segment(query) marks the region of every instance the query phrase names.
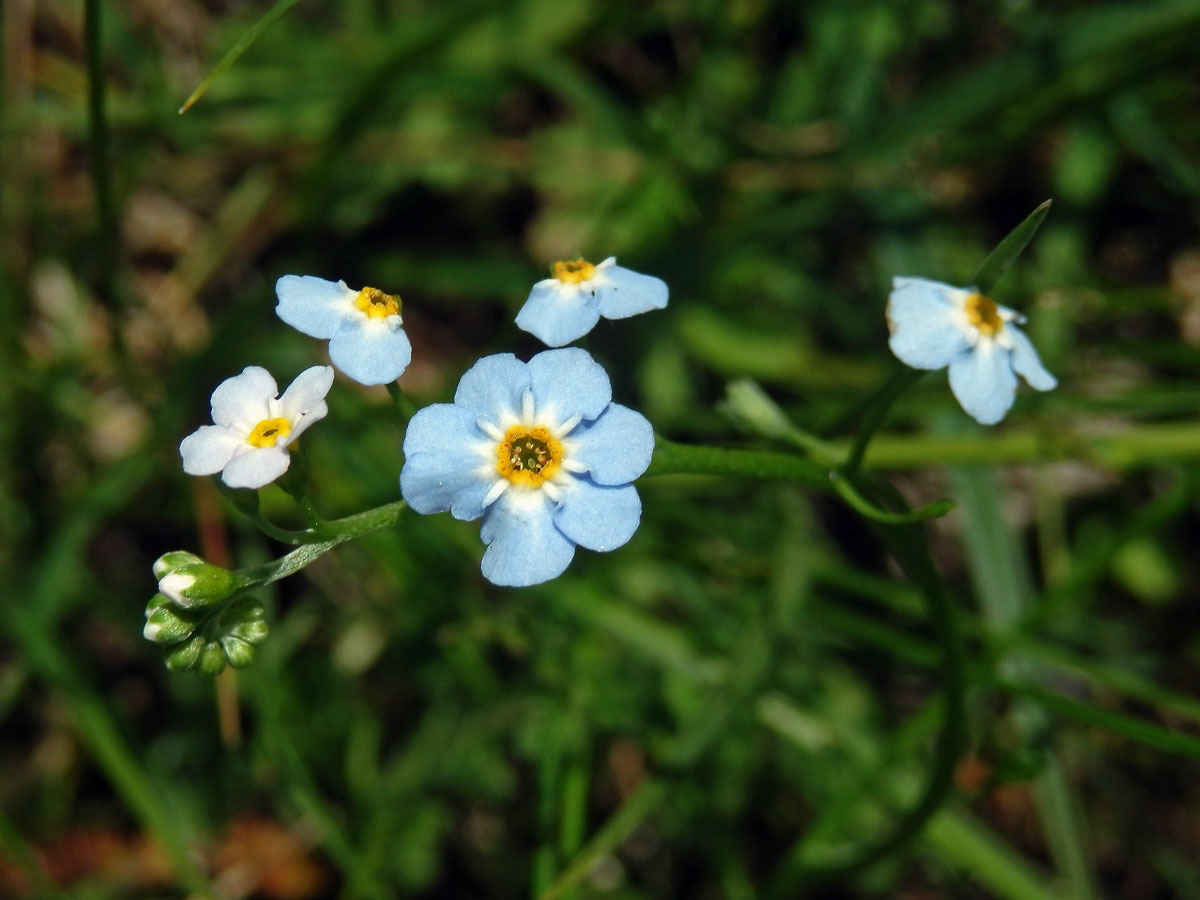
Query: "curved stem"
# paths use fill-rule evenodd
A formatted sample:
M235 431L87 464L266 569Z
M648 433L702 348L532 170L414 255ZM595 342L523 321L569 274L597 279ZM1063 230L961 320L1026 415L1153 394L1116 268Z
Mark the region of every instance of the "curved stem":
M966 653L954 605L934 567L918 526L890 527L877 529L905 572L927 597L930 614L941 646L944 701L943 725L935 750L934 760L923 791L914 806L902 816L888 835L847 862L827 867L807 867L800 863L789 861L773 881L768 897L794 897L797 886L838 879L865 869L902 848L917 836L928 821L952 794L955 770L967 744L966 719Z
M866 405L853 443L845 461L840 468L845 477L852 477L860 468L864 454L872 438L883 422L887 412L898 397L925 374L925 371L912 369L905 367L893 375L871 396Z

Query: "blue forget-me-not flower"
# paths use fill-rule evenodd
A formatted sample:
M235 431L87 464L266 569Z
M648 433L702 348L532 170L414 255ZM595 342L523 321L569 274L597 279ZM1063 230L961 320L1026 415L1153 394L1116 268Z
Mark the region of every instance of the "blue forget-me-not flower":
M411 359L411 344L402 326L400 299L373 287L365 287L359 291L352 290L342 281L334 282L313 276L284 275L275 283L278 300L276 312L283 321L305 334L329 341L329 354L334 365L352 379L366 385L378 385L394 381L403 373Z
M982 424L999 423L1013 404L1019 374L1031 387L1043 391L1057 387L1057 380L1043 366L1029 338L1017 326L1025 319L1013 310L1000 306L974 289L962 289L927 279L896 277L887 309L891 351L904 363L914 368L934 370L948 367L951 390L964 410Z
M532 334L551 347L563 346L590 332L600 318L619 319L667 306L669 289L664 281L616 265L615 256L595 265L583 259L555 262L551 269L552 277L536 283L515 321L518 327Z
M184 438L179 447L184 471L194 476L221 473L223 483L233 488L258 488L272 482L286 471L290 464L289 446L312 424L325 416L328 410L324 399L335 377L330 366L314 366L302 372L280 397L274 379L266 369L251 365L241 373L222 382L211 395L211 412L214 425L206 425Z
M604 369L583 349L569 348L541 352L526 363L507 353L479 359L461 378L452 404L436 404L419 410L410 421L403 445L405 461L400 477L401 494L415 511L426 514L449 510L456 519L473 520L482 517L481 537L487 548L482 561L482 575L499 586L525 586L547 581L564 572L578 546L605 552L626 544L639 526L641 501L631 482L647 469L655 446L652 426L641 414L611 401L611 383Z

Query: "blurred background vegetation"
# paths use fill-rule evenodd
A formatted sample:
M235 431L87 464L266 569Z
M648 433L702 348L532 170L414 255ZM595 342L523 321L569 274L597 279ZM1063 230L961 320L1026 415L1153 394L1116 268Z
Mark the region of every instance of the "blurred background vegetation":
M1200 233L1200 2L698 1L625 2L367 0L296 3L182 116L182 100L271 7L241 0L5 0L0 175L0 897L815 897L1200 898L1200 516ZM260 594L273 628L254 668L212 679L168 671L140 631L158 554L187 547L220 564L248 566L284 552L223 506L210 482L181 474L176 445L206 418L212 387L249 364L266 365L283 385L325 351L274 319L273 281L290 271L401 293L415 361L400 383L420 404L443 400L478 355L540 349L510 319L554 258L614 256L671 284L669 310L596 328L588 346L613 375L615 394L675 440L754 445L719 409L729 379L753 377L804 427L845 439L845 413L892 371L882 310L893 274L964 283L993 245L1046 197L1051 217L994 297L1022 311L1060 390L1021 396L1003 426L978 429L956 408L941 373L926 377L898 406L867 460L916 504L952 496L958 508L925 530L969 638L969 746L929 823L874 863L813 880L883 839L919 794L941 719L940 651L920 595L901 577L876 536L837 502L791 485L693 477L645 479L642 529L614 554L581 553L565 576L540 588L501 591L480 578L478 525L413 515ZM339 516L396 499L401 428L384 391L337 380L326 419L305 438L318 508ZM294 512L275 487L262 500L282 522Z

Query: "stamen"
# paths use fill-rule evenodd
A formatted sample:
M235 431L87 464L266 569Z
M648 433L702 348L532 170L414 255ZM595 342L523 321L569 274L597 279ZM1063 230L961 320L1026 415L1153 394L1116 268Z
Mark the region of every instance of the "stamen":
M357 295L354 302L357 308L371 318L385 318L389 316L400 314L401 302L399 297L387 294L375 287L364 287Z
M532 427L513 425L508 431L504 440L496 445L497 472L510 483L528 487L540 487L555 476L563 465L563 445L553 437L548 429L542 426Z
M292 424L286 417L261 420L252 430L247 439L248 443L257 448L273 447L277 445L279 440L286 439L292 430Z
M595 275L595 266L581 257L573 261L556 261L551 268L552 276L561 282L568 284L578 284L589 280Z
M979 293L972 293L965 299L965 310L968 320L982 335L992 337L1004 328L1004 322L999 313L997 303Z

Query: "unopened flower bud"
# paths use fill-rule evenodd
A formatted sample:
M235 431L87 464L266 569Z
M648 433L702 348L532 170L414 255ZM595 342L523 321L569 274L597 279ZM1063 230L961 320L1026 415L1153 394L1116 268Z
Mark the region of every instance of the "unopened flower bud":
M225 669L227 660L225 653L220 644L215 641L208 641L204 646L200 654L198 669L205 674L214 676L219 674Z
M205 607L226 599L238 586L238 580L232 571L202 561L185 564L173 569L159 579L159 591L167 596L175 603L186 608Z
M195 630L196 624L179 613L170 603L156 607L148 616L143 633L144 637L151 641L162 644L172 644L182 640L187 637Z
M204 562L201 558L190 552L181 550L176 550L163 554L153 564L153 573L155 577L160 579L168 573L184 565Z
M221 639L221 644L229 664L237 668L242 668L251 664L254 658L255 651L253 646L245 641L233 636L226 636Z
M736 423L748 431L766 437L779 437L787 433L793 426L786 415L770 396L755 382L749 379L739 379L728 383L726 397L720 408Z
M178 646L167 655L165 661L168 668L179 671L197 668L206 643L205 638L201 635L195 635Z

